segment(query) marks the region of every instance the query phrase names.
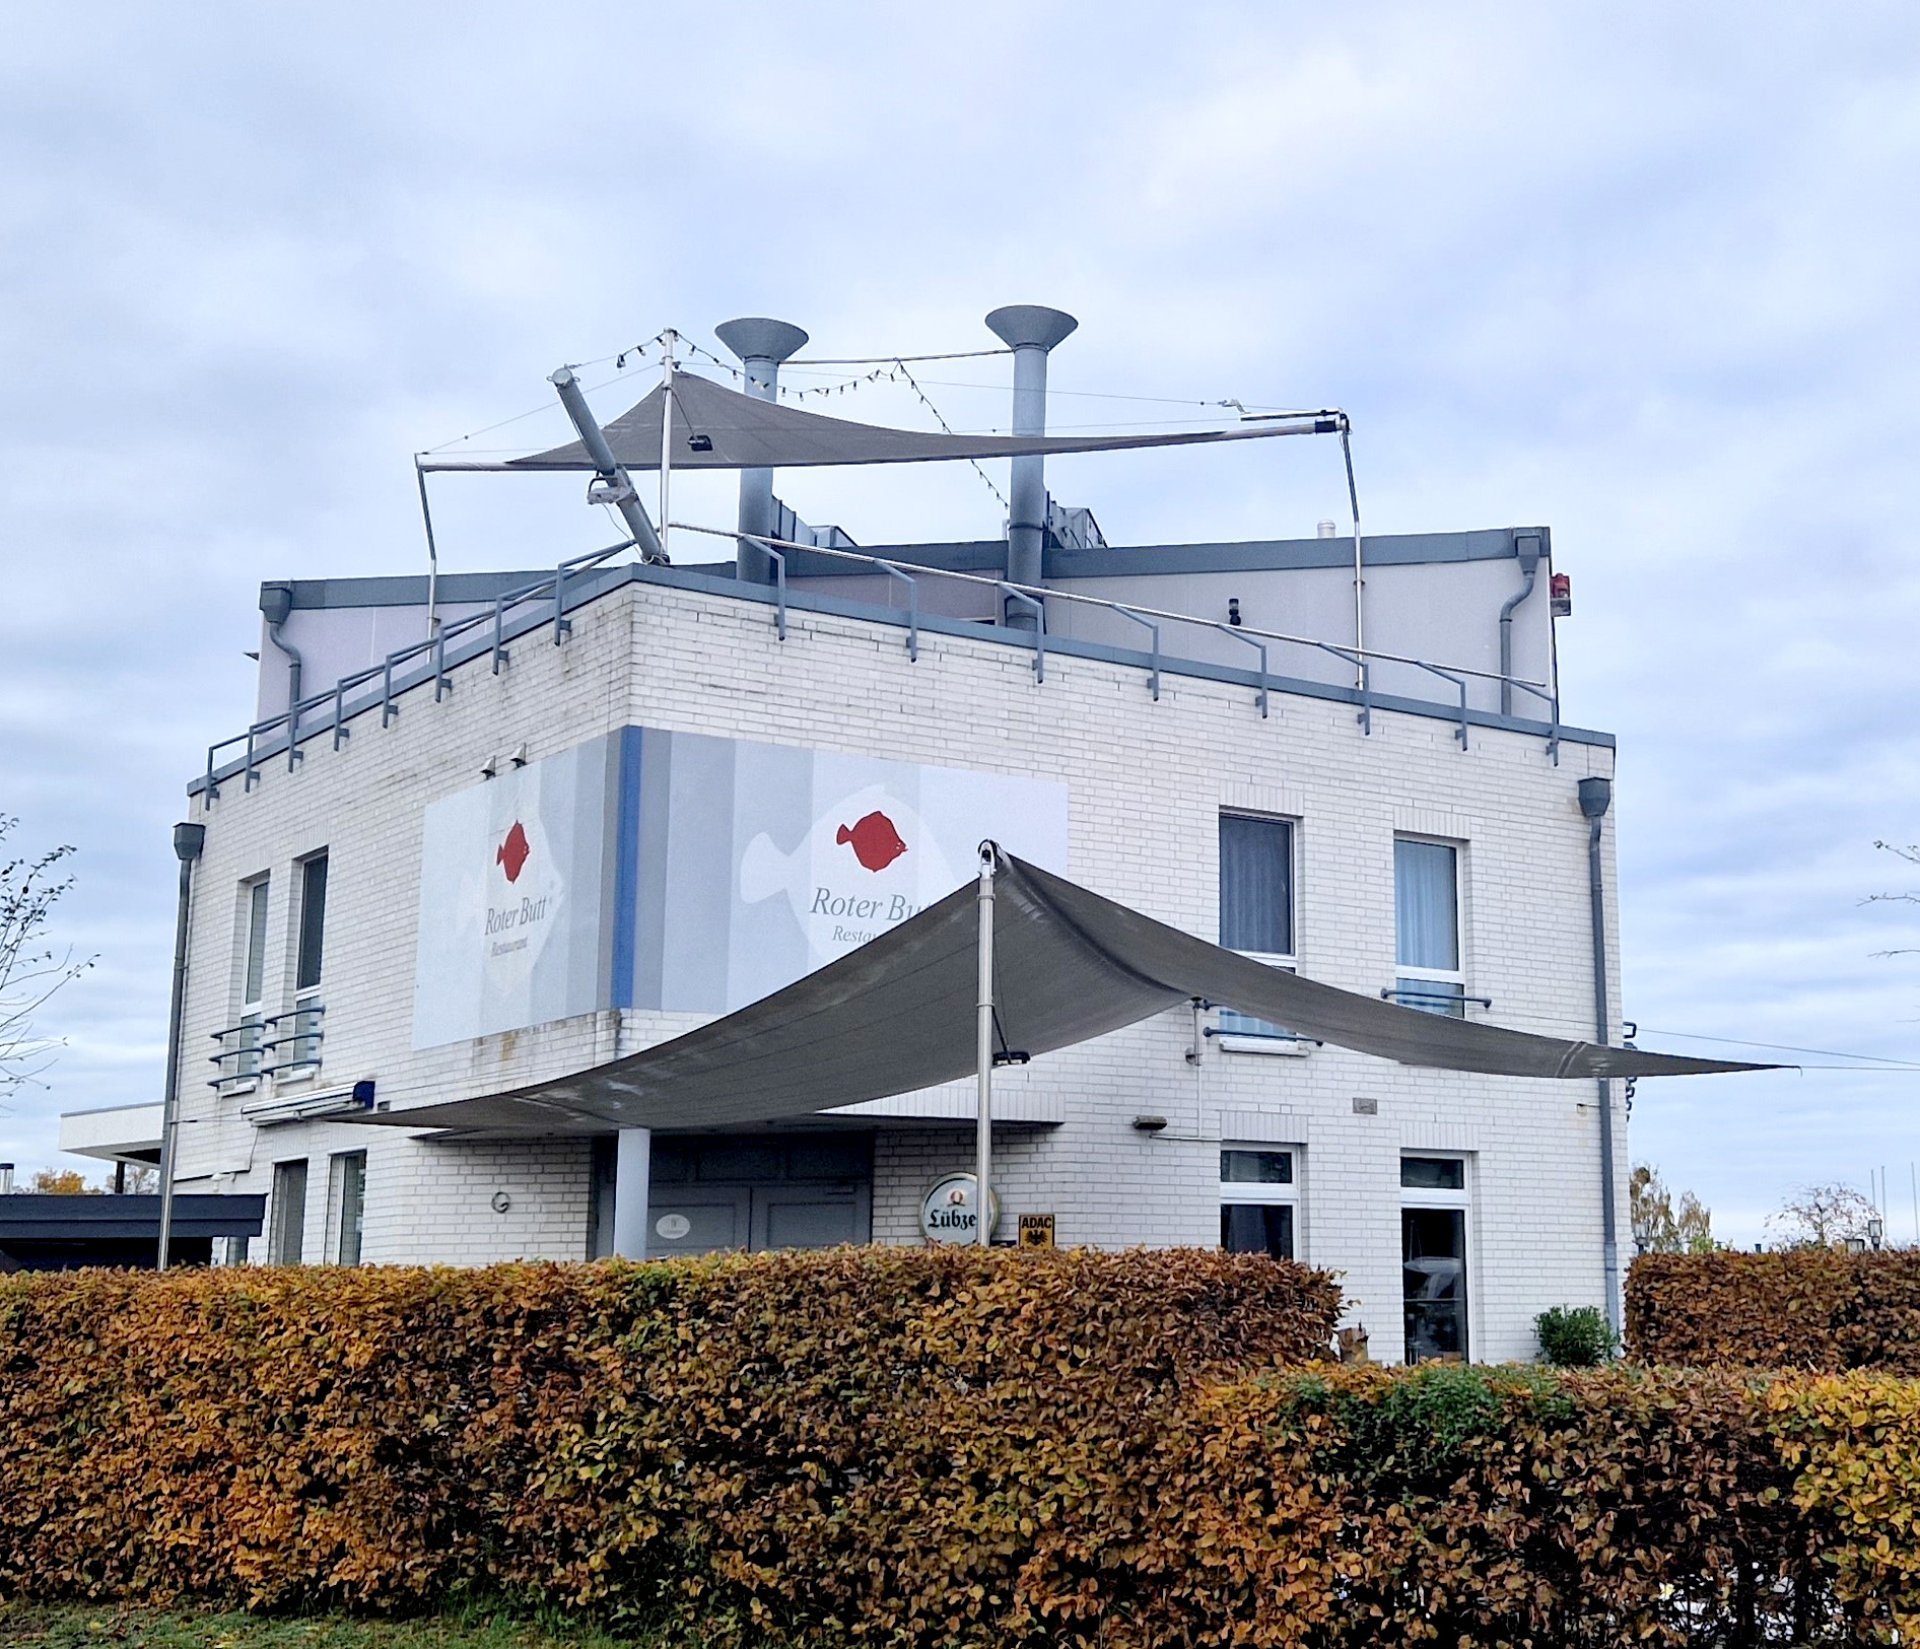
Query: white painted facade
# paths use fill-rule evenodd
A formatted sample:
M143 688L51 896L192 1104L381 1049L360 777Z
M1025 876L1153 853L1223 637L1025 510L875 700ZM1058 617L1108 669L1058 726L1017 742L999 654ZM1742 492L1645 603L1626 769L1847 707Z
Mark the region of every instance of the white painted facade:
M828 611L834 579L797 588L781 641L768 594L683 572L625 569L572 610L564 644L546 627L517 636L497 673L486 654L395 696L390 721L377 702L306 738L296 768L278 751L193 793L190 816L208 826L193 897L177 1171L179 1189L276 1192L276 1164L307 1164L300 1258L340 1258L356 1153L365 1152L360 1260L468 1264L523 1257L586 1258L606 1224L590 1139L463 1141L342 1121L278 1120L301 1099L371 1082L388 1110L498 1091L607 1060L693 1028L696 1017L614 1009L417 1050L411 1028L424 812L523 749L532 762L632 726L1049 779L1067 787L1069 874L1087 886L1210 939L1219 937L1219 820L1223 811L1294 821L1296 961L1303 974L1371 996L1396 984L1394 839L1410 835L1458 845L1464 987L1470 1015L1530 1030L1593 1035L1587 832L1575 785L1613 770L1611 739L1567 731L1554 761L1546 728L1481 714L1463 750L1451 690L1434 682L1425 704L1376 705L1364 731L1339 661L1274 685L1266 718L1233 641L1196 652L1213 674L1186 669L1169 634L1156 702L1141 657L1071 642L1068 622L1036 682L1031 649L1006 630L924 626L912 661L897 616ZM1401 1160L1410 1154L1462 1160L1467 1231L1469 1351L1479 1360L1531 1356L1534 1315L1550 1306L1603 1300L1599 1126L1595 1085L1418 1071L1330 1047L1200 1039L1186 1010L997 1074L996 1182L1005 1237L1023 1213L1053 1213L1061 1244L1218 1244L1222 1143L1291 1150L1294 1252L1340 1274L1376 1358L1400 1355L1403 1278ZM795 1121L786 1134L827 1127L871 1136L861 1234L880 1242L919 1242L918 1203L934 1178L972 1163L972 1088L957 1086ZM285 1015L297 1002L300 864L324 851L327 872L318 1065L213 1087L209 1056L246 1007L251 884L267 877L260 1011ZM1511 556L1388 568L1407 589L1406 634L1424 625L1436 662L1485 668L1495 612L1519 585ZM369 580L297 611L285 631L331 674L371 662L355 634L400 646L424 616ZM1136 574L1098 590L1152 605L1225 594L1231 574ZM1526 607L1516 675L1551 679L1544 560L1540 592ZM1627 1145L1614 1083L1617 1225L1626 1232ZM1611 816L1605 822L1608 957L1617 958ZM270 1258L287 1210L272 1210L252 1259ZM272 649L264 650L262 708L274 709ZM1335 573L1325 632L1341 641ZM1381 633L1398 637L1383 595Z

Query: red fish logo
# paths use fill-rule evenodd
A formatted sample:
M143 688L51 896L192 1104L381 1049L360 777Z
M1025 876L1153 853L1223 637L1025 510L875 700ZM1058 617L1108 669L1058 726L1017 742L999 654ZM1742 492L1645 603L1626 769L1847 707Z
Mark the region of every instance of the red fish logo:
M850 844L860 865L870 872L879 873L908 850L892 821L882 812L876 810L862 817L852 826L840 825L836 837L836 845Z
M512 826L496 853L496 864L502 867L509 882L515 882L531 855L530 843L522 825L517 820Z

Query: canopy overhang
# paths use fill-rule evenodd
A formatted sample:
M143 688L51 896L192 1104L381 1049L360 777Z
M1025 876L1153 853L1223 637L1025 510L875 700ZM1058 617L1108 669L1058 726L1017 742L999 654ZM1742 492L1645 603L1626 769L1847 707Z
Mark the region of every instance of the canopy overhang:
M839 419L763 401L687 372L673 377L668 466L673 470L777 469L1042 456L1210 443L1340 431L1341 418L1331 412L1262 420L1224 429L1105 436L979 435L897 429ZM663 384L604 427L603 433L617 463L631 473L660 469L668 394ZM583 443L579 441L494 465L448 460L420 462L424 471L476 470L598 472Z
M359 1123L519 1134L596 1133L611 1129L733 1126L790 1118L931 1087L976 1073L977 895L971 882L852 953L743 1009L656 1047L569 1075L498 1094L360 1116ZM1287 1026L1299 1035L1411 1066L1522 1078L1583 1079L1704 1074L1776 1068L1663 1054L1545 1036L1415 1010L1285 972L1209 943L991 847L994 862L993 955L998 1024L1004 1052L1037 1056L1103 1035L1197 998Z

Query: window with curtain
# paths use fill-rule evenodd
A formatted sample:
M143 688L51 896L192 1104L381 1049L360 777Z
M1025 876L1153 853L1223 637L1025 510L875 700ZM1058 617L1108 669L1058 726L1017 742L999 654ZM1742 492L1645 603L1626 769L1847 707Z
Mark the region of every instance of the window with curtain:
M1402 1005L1442 1015L1464 1017L1464 977L1461 946L1458 891L1459 851L1453 844L1408 838L1395 839L1395 898L1397 943L1395 997Z
M1291 821L1228 813L1219 818L1219 879L1220 945L1262 961L1289 968L1294 965L1294 827ZM1222 1008L1218 1028L1222 1034L1292 1039L1292 1034L1283 1027Z

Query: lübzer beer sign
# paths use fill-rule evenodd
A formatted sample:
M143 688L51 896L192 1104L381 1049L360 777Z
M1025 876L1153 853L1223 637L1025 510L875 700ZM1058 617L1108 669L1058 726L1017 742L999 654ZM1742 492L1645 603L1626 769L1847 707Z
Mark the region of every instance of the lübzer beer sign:
M930 1244L978 1244L976 1176L970 1173L952 1173L942 1177L931 1186L923 1199L920 1216L922 1232ZM998 1197L988 1190L989 1235L998 1222L999 1214Z

